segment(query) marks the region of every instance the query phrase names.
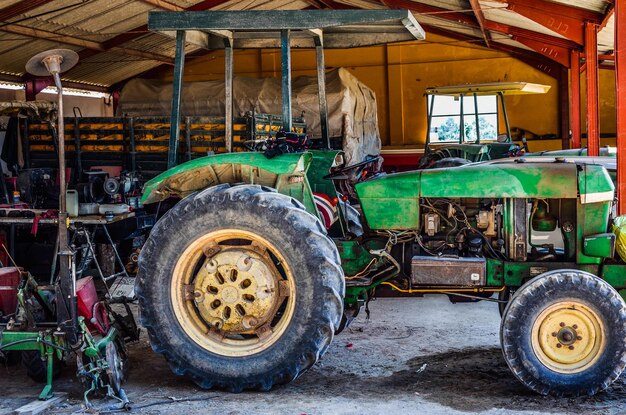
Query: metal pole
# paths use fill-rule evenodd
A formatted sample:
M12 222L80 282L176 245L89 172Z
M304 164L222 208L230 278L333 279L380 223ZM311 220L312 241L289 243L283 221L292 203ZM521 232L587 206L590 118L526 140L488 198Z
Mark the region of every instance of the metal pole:
M478 105L477 94L475 93L473 94L475 111L476 139L476 143L480 143L480 131L479 124Z
M60 76L57 71L52 73L58 93L58 129L57 133L58 139L59 161L59 202L58 225L58 243L60 260L59 277L60 275L59 284L60 291L57 295L62 298L67 308L59 307L57 311L57 320L60 325L70 317L72 330L67 334L72 342L76 341L77 319L74 275L71 274L72 266L72 252L70 249L68 239L68 218L66 192L66 172L64 123L63 110L63 91Z
M464 143L465 134L464 119L464 107L463 102L465 97L461 94L459 97L460 101L460 126L459 139L459 143L462 144Z
M616 1L614 5L614 11L615 27L614 31L615 41L615 67L616 89L617 133L617 184L618 214L622 215L626 214L626 5L620 1Z
M507 113L506 106L504 99L504 96L502 92L498 92L498 95L500 99L503 112L503 116L505 123L506 132L508 137L510 138L511 136L510 126Z
M232 152L233 142L233 65L233 46L232 39L228 38L224 38L225 48L225 144L227 152Z
M426 146L427 148L430 142L430 135L432 126L433 106L434 108L435 95L426 95L427 101L427 129L426 142ZM430 101L429 99L430 96Z
M597 25L586 21L585 26L585 45L586 75L587 83L586 87L587 93L587 152L588 156L598 156L600 147L600 126L598 109L599 105L598 83L599 85L598 70L597 43Z
M168 153L168 168L174 167L177 163L177 150L180 134L180 130L179 126L182 89L184 69L185 53L185 44L186 32L178 29L176 36L176 53L174 71L172 98L172 109L170 123L170 135Z
M322 142L325 143L327 148L331 148L329 133L328 118L328 114L326 93L325 72L325 65L323 41L322 35L315 36L316 54L317 80L318 82L319 107L320 115L320 125L322 138Z
M581 108L580 91L580 56L578 51L573 50L571 53L571 67L570 71L571 77L571 120L572 142L572 148L581 148L581 119L580 112Z
M282 82L283 129L287 132L291 132L292 128L292 121L291 94L292 90L291 75L291 59L290 36L290 30L281 30L281 60Z

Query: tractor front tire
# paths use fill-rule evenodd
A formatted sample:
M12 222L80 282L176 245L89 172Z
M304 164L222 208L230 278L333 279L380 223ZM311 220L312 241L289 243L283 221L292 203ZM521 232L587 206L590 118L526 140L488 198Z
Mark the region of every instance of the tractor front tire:
M272 189L253 185L220 185L187 197L166 213L153 229L140 255L137 291L143 324L149 334L153 350L165 355L175 374L188 376L204 389L215 387L235 392L252 389L269 390L273 385L288 383L314 364L327 349L340 322L345 287L338 251L319 220L305 210L299 202Z
M620 376L626 365L626 304L616 290L603 280L587 272L567 269L547 272L531 280L514 293L505 310L501 324L501 340L504 357L513 374L527 387L543 395L566 396L592 395L607 388Z

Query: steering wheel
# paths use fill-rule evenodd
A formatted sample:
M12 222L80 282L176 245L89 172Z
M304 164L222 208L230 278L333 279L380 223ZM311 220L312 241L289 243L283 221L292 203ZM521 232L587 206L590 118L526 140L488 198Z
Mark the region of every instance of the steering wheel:
M377 156L351 165L338 168L330 174L323 176L323 179L337 180L341 180L348 179L352 176L358 176L366 166L372 163L379 161L381 157ZM350 175L347 173L350 172Z

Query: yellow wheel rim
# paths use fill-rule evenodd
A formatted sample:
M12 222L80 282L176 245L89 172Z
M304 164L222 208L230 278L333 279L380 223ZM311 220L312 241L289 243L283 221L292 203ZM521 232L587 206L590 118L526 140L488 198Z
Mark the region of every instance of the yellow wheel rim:
M199 345L209 351L220 355L238 357L252 355L268 348L282 336L294 314L295 304L295 286L292 272L280 251L267 240L251 232L233 229L226 229L208 233L193 241L184 251L175 265L171 286L171 301L178 321L185 332Z
M575 301L564 301L552 305L544 310L536 319L532 328L532 348L538 359L547 367L555 372L567 374L577 373L583 371L595 363L604 350L605 344L604 326L596 312L582 303Z

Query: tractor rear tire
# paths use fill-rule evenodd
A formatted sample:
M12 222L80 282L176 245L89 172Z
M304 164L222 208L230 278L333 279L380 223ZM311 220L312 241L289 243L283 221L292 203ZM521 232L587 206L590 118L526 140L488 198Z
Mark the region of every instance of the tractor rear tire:
M551 271L534 278L515 292L504 312L501 324L501 340L504 357L513 374L527 387L543 395L566 396L592 395L607 388L620 376L626 365L626 304L616 290L603 280L587 272L567 269Z
M235 392L253 389L268 390L276 385L290 382L314 364L326 350L341 319L345 286L338 250L319 220L305 210L301 203L272 189L256 185L226 185L213 187L187 197L166 213L153 229L140 255L137 289L143 325L147 329L153 349L165 356L175 374L188 376L204 389L215 387Z

